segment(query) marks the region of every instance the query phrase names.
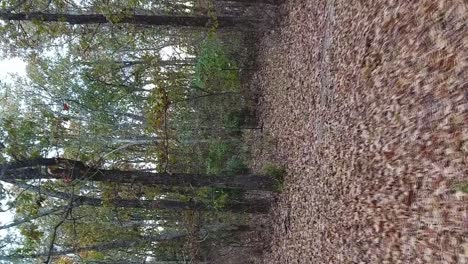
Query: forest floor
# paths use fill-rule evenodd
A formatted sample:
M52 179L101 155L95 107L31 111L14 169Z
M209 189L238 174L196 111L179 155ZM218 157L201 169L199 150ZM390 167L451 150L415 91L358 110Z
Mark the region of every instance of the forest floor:
M271 212L271 244L264 257L265 263L468 263L468 198L464 192L468 189L468 21L468 3L463 0L378 1L314 0L290 0L281 5L282 25L264 35L260 44L259 67L251 85L260 88L259 117L264 129L254 148L254 166L258 169L268 162L285 165L287 169L283 191Z

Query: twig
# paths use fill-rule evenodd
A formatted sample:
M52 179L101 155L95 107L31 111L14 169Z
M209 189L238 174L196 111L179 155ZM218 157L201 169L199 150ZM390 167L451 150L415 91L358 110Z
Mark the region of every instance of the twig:
M168 173L167 172L167 171L169 160L169 147L168 136L169 138L168 131L168 125L167 114L168 108L166 108L164 113L164 117L165 135L165 153L166 151L165 159L165 163L164 172Z
M67 208L62 218L54 227L54 228L49 246L48 254L46 259L44 262L45 264L49 264L51 259L56 238L58 228L63 224L68 217L72 210L72 206L73 202L72 197L71 200L70 204Z
M15 226L21 225L21 224L29 222L32 220L40 218L44 216L50 215L56 212L65 209L62 207L58 207L60 208L52 208L48 210L41 212L34 216L28 217L26 217L20 220L17 220L8 224L0 226L0 230L9 228Z
M89 38L89 43L91 43L91 41L97 34L98 30L101 25L100 23L98 24L97 25L90 39ZM91 45L87 45L83 51L84 52L82 52L85 56L87 52Z

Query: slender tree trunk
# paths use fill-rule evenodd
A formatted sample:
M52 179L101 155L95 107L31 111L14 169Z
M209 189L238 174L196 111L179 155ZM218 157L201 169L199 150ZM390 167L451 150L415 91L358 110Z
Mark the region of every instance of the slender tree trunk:
M156 15L146 15L116 14L112 15L94 14L72 14L68 13L24 12L17 12L13 13L8 11L2 10L0 13L0 20L27 21L58 22L64 22L72 25L85 24L103 24L107 23L116 24L135 24L157 26L195 27L210 27L212 20L209 16L178 16ZM217 17L218 27L235 27L246 28L251 27L256 24L257 21L243 19L232 17Z
M184 187L209 187L228 188L248 190L274 190L276 186L275 180L270 177L259 175L236 175L232 176L222 175L211 175L178 173L165 173L167 172L156 173L144 171L128 171L97 169L88 167L81 162L73 160L39 158L35 159L22 161L0 166L0 180L8 181L38 179L38 177L45 179L61 179L62 175L54 175L45 173L39 168L42 166L69 164L73 166L73 170L70 173L74 179L106 182L123 183L138 183L146 185L158 185Z
M176 211L191 210L207 211L216 210L202 203L193 201L186 202L162 199L156 200L139 200L135 199L131 200L120 199L116 199L105 201L99 198L75 195L69 193L56 191L44 190L36 186L24 183L11 181L10 183L14 184L22 188L37 192L47 196L64 200L69 201L73 199L72 205L75 207L85 205L100 207L105 206L127 208L158 209L172 210ZM226 211L240 213L267 213L270 206L266 200L253 200L248 202L242 202L228 201L223 207L215 209L219 211Z
M143 264L141 263L150 264L177 264L188 263L188 262L181 260L157 261L137 262L129 262L128 260L124 260L122 261L89 261L86 263L93 264ZM202 261L203 262L198 261L195 263L200 264L213 264L212 262L208 262Z
M197 96L170 102L173 104L179 103L181 102L194 101L209 97L220 96L226 96L237 95L241 95L241 93L239 92L221 92L217 93L211 93L198 96Z
M141 145L147 145L162 144L166 142L166 139L162 138L154 137L142 137L140 138L137 137L133 138L121 138L123 139L117 138L111 139L112 144L122 144ZM179 143L189 144L209 143L209 140L183 140ZM168 139L167 141L173 143L175 143L179 141L177 141L173 139Z
M279 0L214 0L217 2L234 2L248 4L269 4L274 5L278 4Z
M193 59L189 58L190 59L178 60L163 60L155 62L154 65L165 66L191 66L195 65L196 61L197 60ZM123 67L131 67L137 65L149 65L150 62L143 60L135 60L133 61L117 61L115 62L123 65Z
M124 240L98 244L90 246L77 248L73 248L60 250L55 250L52 252L52 256L57 256L71 254L78 252L93 251L102 252L114 249L123 248L130 248L147 243L157 241L179 241L185 237L186 237L186 234L169 234L165 235L146 237L141 237L135 241ZM42 252L44 253L27 254L0 255L0 260L30 259L42 257L46 257L50 254L47 252Z
M95 181L119 182L124 183L137 183L153 185L160 185L186 187L207 187L230 188L249 190L274 190L274 181L268 177L256 175L240 175L234 176L208 175L177 173L158 173L135 171L100 170L98 172L91 175L86 175L85 177Z
M112 144L121 144L140 145L147 145L162 144L166 142L164 139L155 137L150 137L152 138L114 138L110 140Z

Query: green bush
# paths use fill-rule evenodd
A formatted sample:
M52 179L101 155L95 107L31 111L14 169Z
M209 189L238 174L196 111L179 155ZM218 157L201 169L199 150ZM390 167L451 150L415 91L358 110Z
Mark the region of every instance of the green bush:
M244 173L248 171L247 166L245 162L245 154L243 149L240 144L236 144L232 141L220 142L222 141L216 141L211 143L209 148L207 160L207 174L217 174L234 175Z
M242 111L233 111L228 113L225 117L223 121L223 124L226 130L232 134L233 134L237 136L241 134L241 130L245 123L245 117L242 113Z
M276 188L279 192L283 189L284 177L286 174L286 170L284 166L279 166L271 163L267 163L263 168L263 172L266 176L273 177L276 181Z
M247 128L256 126L255 125L253 121L253 117L251 111L248 109L240 109L242 110L237 110L231 111L225 115L223 122L223 124L226 130L232 135L233 135L237 136L241 134L241 130Z
M224 207L229 201L239 201L243 199L244 192L241 190L230 189L214 188L210 188L206 187L204 188L199 188L196 193L196 200L204 203L210 207L216 209L220 209Z
M242 159L238 156L233 156L228 159L226 163L226 167L224 172L228 175L234 175L243 174L248 172L248 168L244 160Z
M215 142L211 144L210 145L207 160L207 173L210 174L217 174L221 173L224 169L225 164L227 160L228 156L232 155L232 153L230 153L230 149L228 144L224 142Z
M240 81L238 71L232 70L237 68L236 63L227 56L223 48L221 43L215 34L210 34L205 42L202 44L200 53L195 67L194 82L195 86L201 87L207 90L214 91L237 91L240 86Z

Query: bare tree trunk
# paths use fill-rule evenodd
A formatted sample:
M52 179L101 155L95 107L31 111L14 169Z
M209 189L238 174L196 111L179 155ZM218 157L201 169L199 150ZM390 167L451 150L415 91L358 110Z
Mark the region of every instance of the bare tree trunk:
M191 66L195 65L196 61L195 59L187 58L189 59L179 60L166 60L157 61L153 64L155 65L164 66ZM117 61L115 62L123 65L123 67L131 67L137 65L147 65L152 62L150 62L143 60L136 60L132 61Z
M209 27L212 23L212 18L208 16L178 16L156 15L139 15L127 14L124 16L121 14L110 15L96 14L82 14L60 13L32 12L17 12L13 13L5 10L0 10L0 20L27 21L58 22L68 23L72 25L87 24L104 24L108 23L113 24L135 24L157 26L195 27ZM218 17L217 20L219 28L227 27L248 28L254 26L257 21L243 19L232 17Z
M46 166L66 164L70 167L70 175L72 179L76 179L94 181L122 183L137 183L151 185L158 185L184 187L210 187L227 188L249 190L275 190L276 184L274 179L266 176L249 174L245 175L225 176L227 175L212 175L177 173L170 173L164 172L158 173L143 171L128 171L97 169L89 167L79 161L64 159L55 159L40 158L16 162L0 166L0 180L9 181L38 179L38 177L45 179L62 179L63 175L46 174L41 167Z
M133 247L147 243L157 241L179 241L185 237L186 237L186 234L179 234L170 234L157 236L145 237L140 237L137 241L124 240L98 244L85 247L65 249L61 250L56 250L52 252L52 256L58 256L62 255L73 254L77 252L94 251L102 252L114 249L123 248L129 248ZM44 253L27 254L0 255L0 260L4 260L27 259L31 259L43 257L47 257L49 254L49 252L42 252Z
M10 183L14 184L21 188L26 189L40 193L43 195L68 201L73 200L72 204L73 208L82 205L86 205L98 207L106 206L126 208L160 209L172 210L176 211L189 210L209 211L214 209L209 207L206 204L194 201L185 202L173 200L160 199L156 200L139 200L135 199L131 200L120 199L116 199L105 201L99 198L84 196L79 196L64 192L45 190L33 185L11 181ZM218 211L226 211L238 213L267 213L270 206L268 201L264 200L252 200L248 202L243 202L229 201L222 207L216 209Z
M163 138L153 137L142 137L140 138L136 137L134 138L115 138L110 141L114 144L121 144L142 145L146 145L163 144L167 142L175 143L179 142L173 139L169 139L167 140ZM189 144L209 143L209 140L205 140L201 139L203 140L181 140L180 143Z
M279 0L214 0L217 2L234 2L246 4L269 4L274 5L278 4Z

